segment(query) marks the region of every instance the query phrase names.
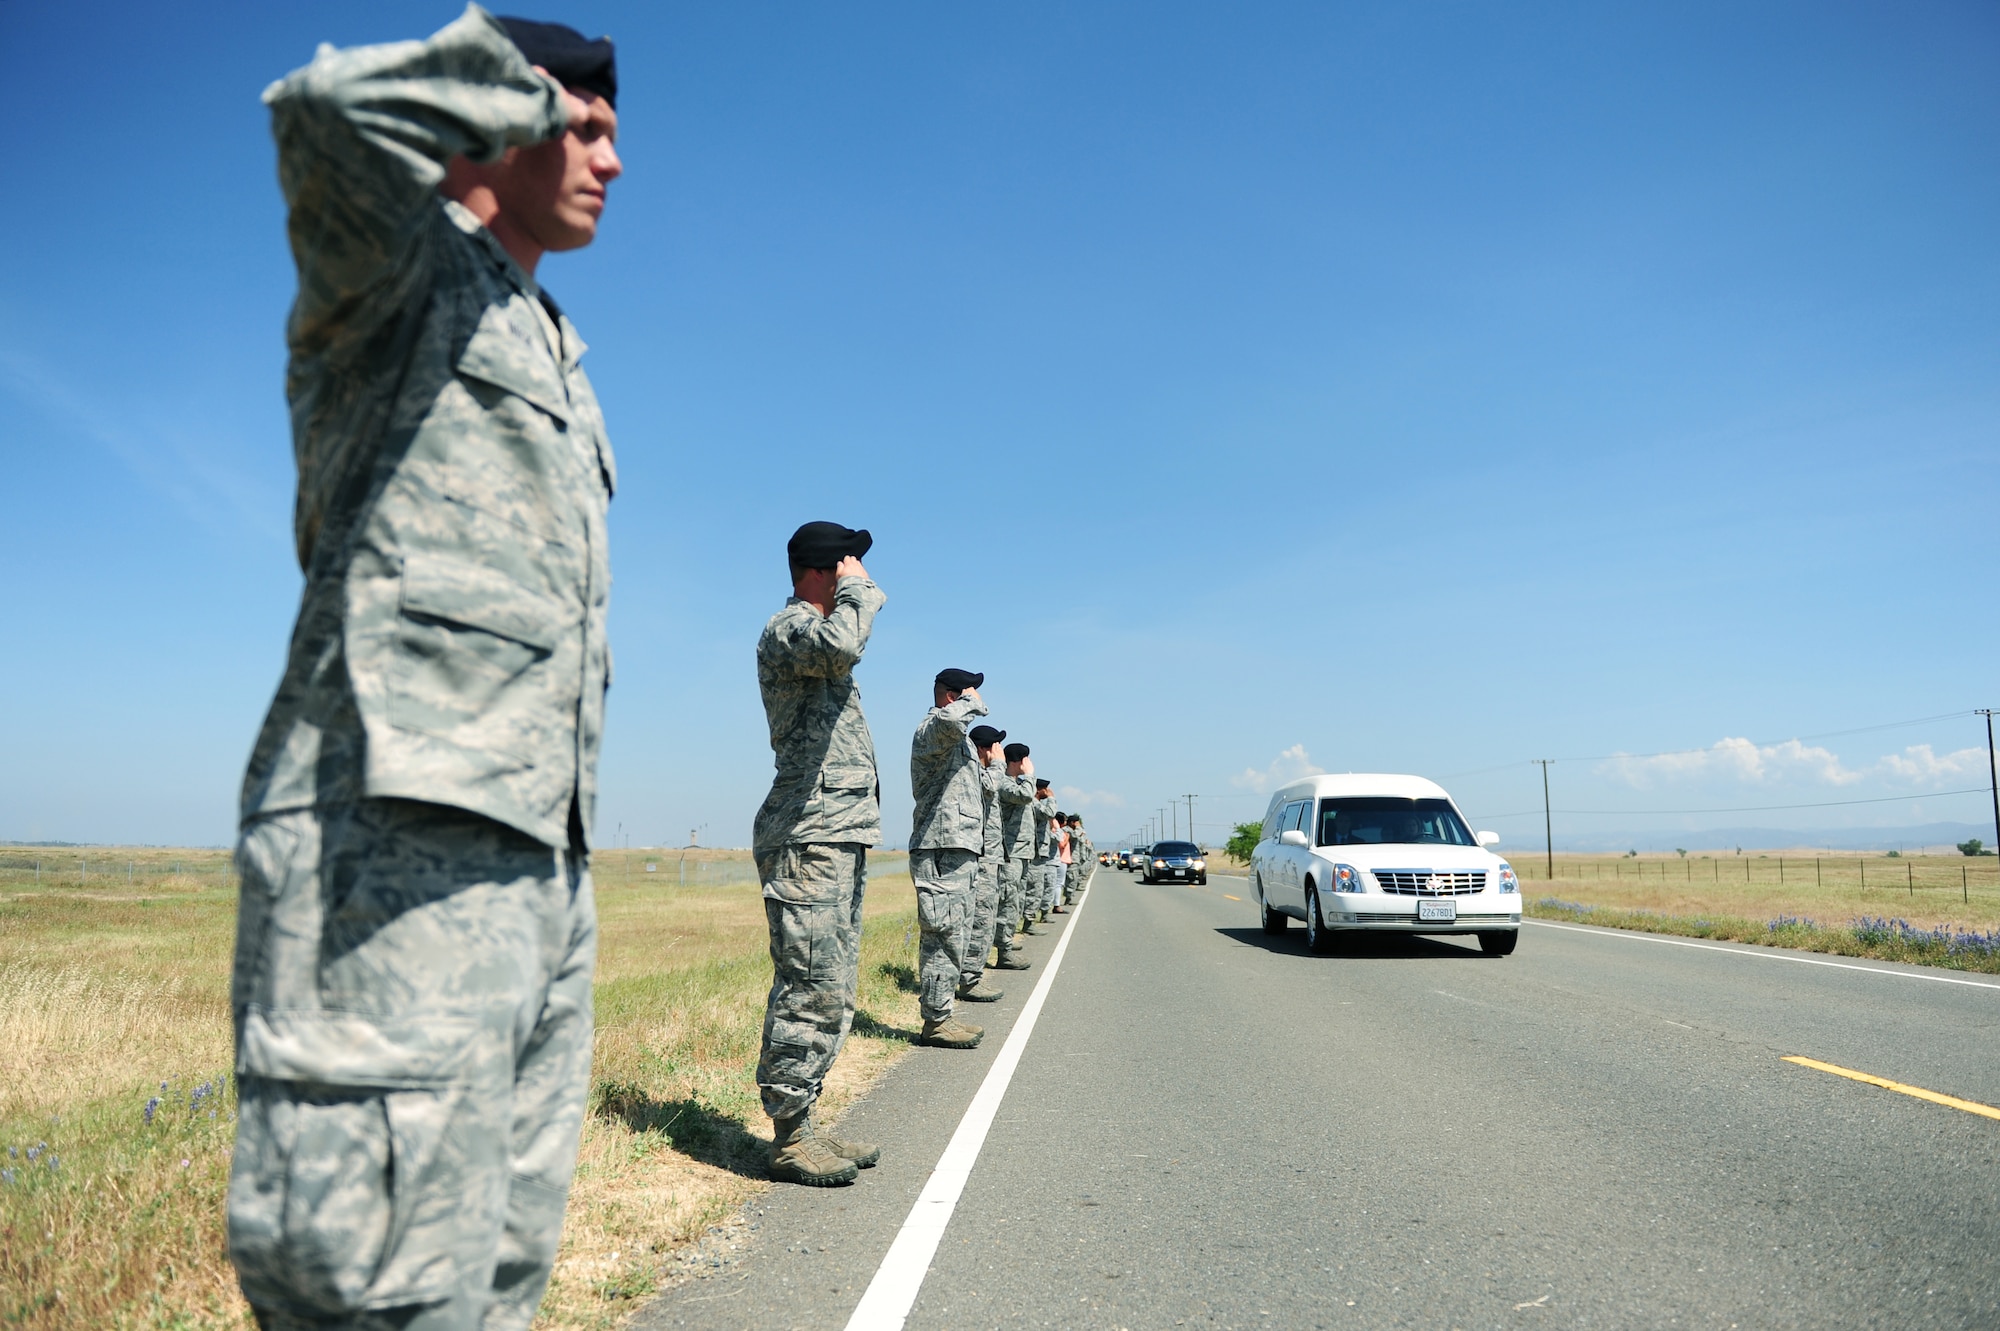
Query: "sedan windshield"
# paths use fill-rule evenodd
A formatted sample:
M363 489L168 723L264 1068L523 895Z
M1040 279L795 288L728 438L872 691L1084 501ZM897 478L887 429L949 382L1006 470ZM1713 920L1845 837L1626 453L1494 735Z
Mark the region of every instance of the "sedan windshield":
M1420 844L1470 846L1477 844L1447 800L1434 798L1350 797L1320 800L1318 845Z
M1198 854L1198 849L1193 843L1174 841L1156 843L1150 853L1156 857L1172 857L1193 856Z

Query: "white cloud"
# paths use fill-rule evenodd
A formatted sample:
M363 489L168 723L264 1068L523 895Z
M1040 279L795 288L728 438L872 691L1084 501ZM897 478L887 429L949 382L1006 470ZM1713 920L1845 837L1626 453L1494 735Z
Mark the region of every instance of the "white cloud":
M1908 746L1902 753L1884 756L1876 766L1889 777L1919 784L1938 785L1987 775L1988 755L1983 747L1961 749L1942 756L1936 755L1929 744Z
M1598 765L1598 773L1644 789L1656 783L1704 777L1720 777L1755 783L1802 780L1843 787L1863 780L1865 773L1845 767L1838 756L1827 749L1793 740L1760 746L1746 739L1729 737L1705 749L1646 756L1620 755Z
M1104 810L1125 808L1126 801L1115 793L1101 790L1087 791L1075 786L1056 787L1056 792L1061 801L1071 809L1079 811L1094 809Z
M1321 774L1325 769L1312 763L1304 744L1295 744L1279 753L1276 759L1265 769L1246 768L1240 773L1230 778L1232 785L1262 794L1275 786L1282 785L1305 776Z
M1987 754L1984 747L1966 748L1939 756L1929 744L1914 745L1859 768L1848 767L1833 751L1796 740L1761 746L1740 738L1726 738L1705 749L1647 756L1621 755L1597 765L1597 774L1643 789L1674 782L1712 778L1767 785L1788 782L1848 787L1872 778L1898 784L1937 787L1960 782L1976 783L1986 775Z

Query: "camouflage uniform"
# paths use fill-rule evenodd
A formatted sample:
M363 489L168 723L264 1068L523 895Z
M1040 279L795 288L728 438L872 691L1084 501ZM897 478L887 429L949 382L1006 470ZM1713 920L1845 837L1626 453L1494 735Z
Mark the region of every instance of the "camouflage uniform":
M972 718L988 714L988 708L974 695L931 709L912 738L911 779L915 810L910 849L911 872L918 899L920 935L919 960L919 1007L926 1022L940 1022L953 1015L955 994L964 977L963 947L984 839L984 800L979 763L968 733Z
M997 763L980 767L982 806L982 847L978 861L971 904L966 916L961 949L962 985L967 988L975 987L983 977L995 939L995 921L998 904L1000 866L1003 861L1001 819L998 798L999 783L1004 777L1004 767Z
M853 675L885 596L871 580L850 575L839 580L830 614L795 596L768 622L756 646L757 667L776 769L773 786L754 821L753 846L763 887L774 975L756 1074L764 1109L775 1120L809 1112L851 1026L858 975L858 954L868 846L880 844L879 786L874 749Z
M996 780L1002 856L998 873L998 893L994 929L994 944L1003 957L1013 950L1015 932L1027 910L1027 878L1034 852L1033 783L1029 777L1006 775L1003 768Z
M228 1201L229 1248L245 1293L264 1326L527 1327L554 1259L588 1083L595 920L587 857L604 693L609 681L605 516L615 470L574 327L467 210L435 193L454 154L485 161L566 132L561 86L535 71L492 18L475 7L427 41L319 53L268 91L299 288L288 324L288 388L298 480L294 530L306 584L283 678L253 751L242 791L241 898L232 994L241 1107Z
M1054 904L1053 893L1055 878L1051 867L1056 861L1058 848L1052 823L1057 807L1053 796L1042 796L1033 802L1035 825L1035 858L1031 867L1024 913L1031 917L1046 911Z
M1073 902L1082 896L1096 866L1096 854L1094 846L1080 824L1071 827L1072 864L1065 880L1065 902Z

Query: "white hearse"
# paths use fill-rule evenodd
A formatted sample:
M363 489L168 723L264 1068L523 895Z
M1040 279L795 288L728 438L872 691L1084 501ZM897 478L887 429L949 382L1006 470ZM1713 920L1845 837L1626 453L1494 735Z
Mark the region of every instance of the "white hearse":
M1515 949L1521 918L1519 882L1509 863L1486 848L1499 842L1495 832L1472 833L1449 795L1432 781L1409 775L1347 774L1311 776L1283 787L1271 799L1251 867L1251 885L1266 934L1282 934L1295 917L1306 925L1308 946L1317 953L1329 950L1337 933L1365 930L1430 934L1473 934L1487 953L1504 957Z

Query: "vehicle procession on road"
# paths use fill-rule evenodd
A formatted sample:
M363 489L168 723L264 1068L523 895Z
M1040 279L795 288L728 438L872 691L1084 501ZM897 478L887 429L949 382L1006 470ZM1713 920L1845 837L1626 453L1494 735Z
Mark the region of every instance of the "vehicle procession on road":
M1450 796L1434 782L1408 774L1348 774L1311 776L1282 787L1271 797L1248 869L1252 896L1265 934L1284 934L1294 919L1304 923L1309 951L1333 952L1341 936L1364 932L1473 936L1487 955L1506 956L1515 949L1522 917L1518 877L1509 862L1488 849L1500 840L1495 832L1473 832ZM1181 882L1204 886L1208 881L1206 851L1190 841L1165 840L1107 852L1101 862L1139 875L1143 883Z

